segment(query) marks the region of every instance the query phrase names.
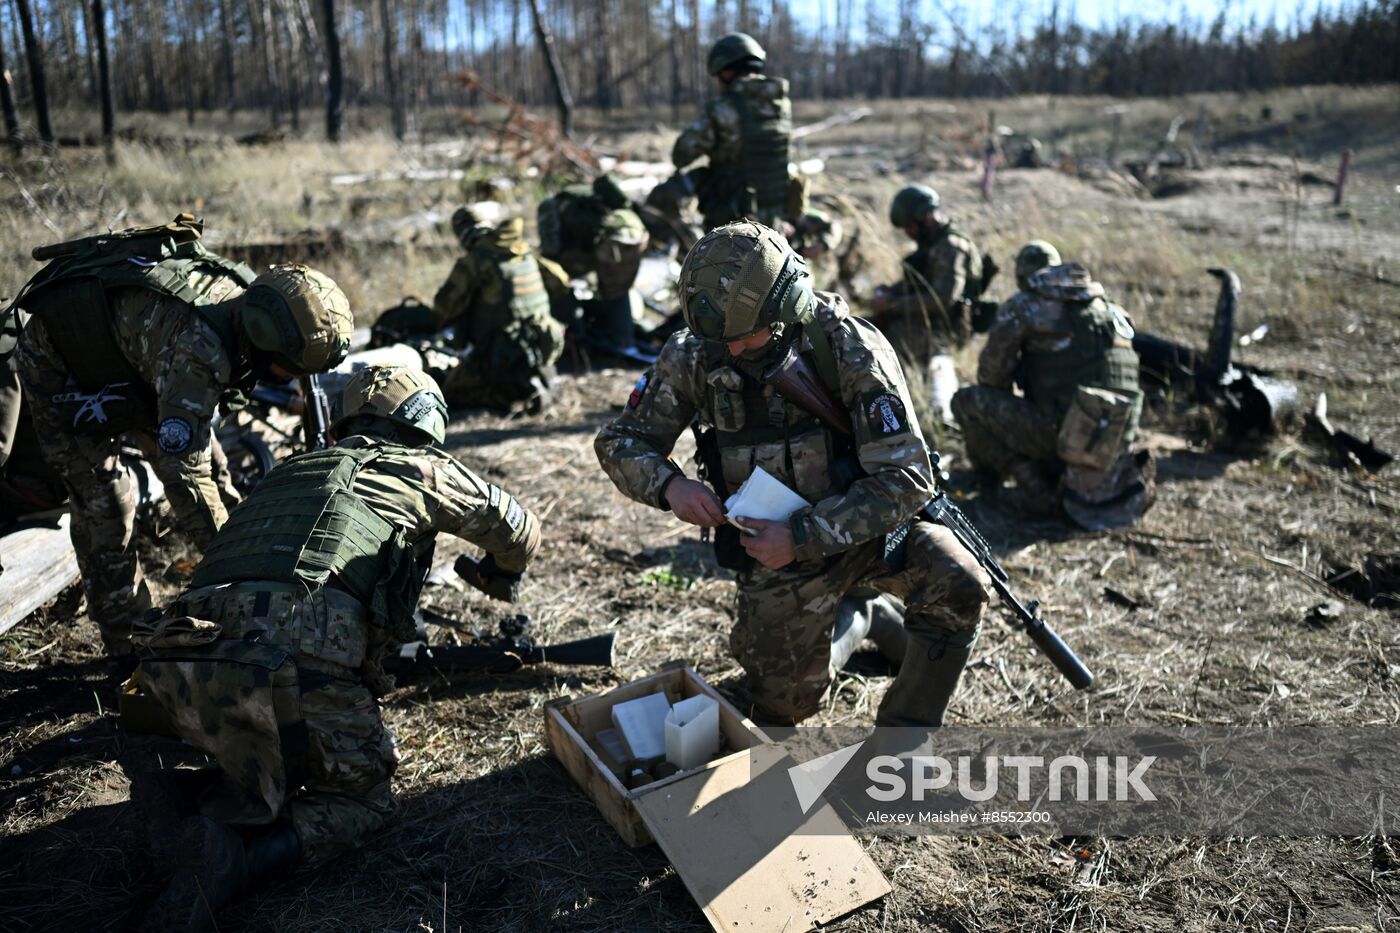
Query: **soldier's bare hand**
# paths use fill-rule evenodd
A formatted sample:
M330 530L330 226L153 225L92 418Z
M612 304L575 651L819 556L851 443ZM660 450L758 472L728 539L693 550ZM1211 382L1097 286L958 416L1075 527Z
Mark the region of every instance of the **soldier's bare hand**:
M717 496L706 486L700 482L682 477L677 477L666 486L664 497L676 517L688 523L704 527L717 527L725 522L724 508Z
M780 569L795 561L795 543L791 528L787 522L766 520L735 516L742 525L755 531L754 535L743 535L740 539L747 553L760 563L771 569Z

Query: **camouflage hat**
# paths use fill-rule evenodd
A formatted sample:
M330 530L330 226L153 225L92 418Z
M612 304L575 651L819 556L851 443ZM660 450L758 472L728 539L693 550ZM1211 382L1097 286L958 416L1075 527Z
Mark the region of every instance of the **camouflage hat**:
M1024 290L1028 288L1030 277L1043 268L1060 265L1062 261L1060 255L1054 246L1044 240L1034 240L1029 242L1021 249L1016 258L1015 273L1019 287Z
M604 173L593 180L592 187L593 194L609 208L614 210L623 209L629 207L631 202L627 195L612 175Z
M940 206L940 197L936 191L926 186L917 184L905 187L898 192L892 201L889 214L891 223L894 227L902 228L911 223L917 223L925 216L933 213Z
M241 298L243 328L250 344L272 357L273 361L296 373L318 373L337 366L348 354L353 327L353 317L347 296L331 278L320 272L300 264L274 265L257 277Z
M416 368L401 366L369 366L355 373L342 391L339 406L339 414L333 426L335 430L348 420L365 415L381 418L419 431L440 445L445 439L447 406L438 384L426 373Z
M713 45L707 60L707 71L712 76L717 76L722 71L747 60L753 59L761 64L766 62L767 54L761 45L750 36L744 33L732 33L722 37Z
M466 245L470 233L477 228L486 225L484 219L470 207L464 206L457 209L452 215L451 224L454 235L462 245Z
M712 229L688 252L677 281L684 319L692 333L710 342L725 342L746 337L768 326L780 331L784 325L811 319L814 303L811 276L805 260L794 251L782 234L754 221L741 221Z

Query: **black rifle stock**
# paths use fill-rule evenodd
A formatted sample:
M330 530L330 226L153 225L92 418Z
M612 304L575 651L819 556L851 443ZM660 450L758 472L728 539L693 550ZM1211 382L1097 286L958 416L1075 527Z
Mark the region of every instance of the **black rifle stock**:
M925 509L924 515L931 520L948 528L987 573L997 594L1016 616L1022 629L1039 650L1076 689L1085 689L1093 683L1095 677L1052 627L1040 616L1038 600L1024 605L1009 588L1009 578L976 528L945 494L940 493Z
M612 667L614 662L615 632L553 645L539 645L527 635L529 618L518 616L500 622L500 634L493 637L478 637L473 643L462 645L432 645L423 640L404 644L397 655L388 657L385 667L387 673L410 678L434 671L445 676L472 672L507 673L528 665L547 662L562 665Z
M929 520L947 527L987 573L997 594L1017 617L1024 632L1075 688L1084 689L1093 684L1093 675L1050 625L1040 617L1037 602L1024 604L1010 591L1007 575L996 559L986 541L956 505L940 492L921 512ZM838 434L849 440L853 436L849 412L829 395L825 387L794 346L780 362L763 373L763 380L771 384L786 399L819 419ZM857 478L867 475L851 451L847 458L852 462L846 472ZM933 467L937 471L938 455L930 450ZM901 535L895 539L896 548L903 548Z

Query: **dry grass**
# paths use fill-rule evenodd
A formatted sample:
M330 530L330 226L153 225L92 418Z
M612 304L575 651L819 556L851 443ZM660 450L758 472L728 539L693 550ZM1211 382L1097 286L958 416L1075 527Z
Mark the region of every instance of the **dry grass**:
M557 407L542 416L503 421L472 414L454 420L448 445L480 473L509 487L545 519L548 545L523 594L542 638L555 641L617 629L623 661L614 672L544 669L401 689L388 700L384 715L401 739L401 818L380 838L322 874L293 877L221 919L221 930L705 930L705 922L659 850L626 850L543 747L542 704L552 696L589 694L683 656L742 705L739 671L726 650L733 587L692 533L665 515L621 501L595 465L591 437L624 398L636 372L602 371L567 380ZM1190 445L1162 456L1159 503L1138 529L1096 536L1018 520L985 496L965 501L1028 597L1043 599L1047 613L1100 677L1094 692L1073 695L1006 625L990 620L951 715L967 724L1368 724L1400 720L1400 647L1394 615L1345 599L1339 619L1310 623L1309 608L1336 595L1318 578L1368 552L1398 549L1396 479L1343 473L1308 439L1291 432L1263 449L1231 450L1210 444L1209 419L1167 407L1156 409L1150 428L1178 432ZM917 139L905 128L875 122L859 131L878 151L829 157L828 190L841 190L876 282L891 275L903 250L882 219L890 193L910 179L933 181L958 222L1006 266L1024 239L1043 236L1091 266L1143 327L1203 343L1215 294L1205 266L1227 264L1245 279L1242 328L1269 322L1269 336L1239 354L1297 381L1306 402L1325 389L1338 424L1400 450L1400 397L1393 348L1400 343L1395 286L1376 277L1400 241L1388 178L1364 161L1344 217L1315 189L1295 190L1267 165L1169 200L1128 199L1057 171L1004 172L991 205L978 200L976 172L953 165L903 172L895 163ZM995 837L868 839L867 848L896 886L895 894L833 925L845 931L1180 930L1392 929L1400 912L1400 877L1373 839L1160 838L1063 840ZM0 929L123 929L157 887L125 803L126 768L148 755L101 714L95 631L71 590L0 643ZM337 149L296 142L276 150L280 176L261 179L270 152L232 147L150 156L161 175L143 175L144 149L124 150L111 180L70 152L61 174L25 168L25 186L65 235L128 209L129 222L165 219L210 178L205 213L230 238L280 235L308 223L351 222L353 197L370 198L362 216L388 217L454 198L453 182L332 190L329 174L451 163L428 149L397 150L374 138ZM435 286L450 258L442 232L385 251L331 257L365 311ZM866 724L889 679L847 674L837 679L822 724ZM475 594L437 587L427 605L489 628L501 611ZM42 222L3 180L5 235L17 248L41 238ZM1395 104L1368 92L1340 98L1342 110L1373 107L1379 122ZM1041 101L998 103L998 118L1050 113ZM631 130L616 136L618 147L661 148L658 136ZM1148 604L1131 612L1103 597L1109 585ZM1073 114L1104 102L1056 102L1073 139ZM1142 127L1183 105L1147 100ZM151 545L148 565L160 569L174 555ZM975 368L975 343L958 360L966 378ZM463 546L444 541L438 560L449 561ZM993 291L1009 294L1009 272Z

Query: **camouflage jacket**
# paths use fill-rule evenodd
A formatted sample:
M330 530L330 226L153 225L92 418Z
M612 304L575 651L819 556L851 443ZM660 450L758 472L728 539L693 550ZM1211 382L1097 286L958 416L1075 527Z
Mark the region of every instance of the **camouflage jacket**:
M516 219L494 228L482 228L473 237L465 254L458 258L448 278L438 290L433 300L433 311L441 326L457 325L461 340L483 346L495 333L509 328L519 320L528 319L536 325L551 328L554 323L549 313L549 301L537 261L523 237L523 221Z
M676 441L694 418L719 430L725 485L733 493L759 465L814 504L795 513L790 520L800 562L836 554L884 534L915 514L934 494L934 481L927 449L912 409L904 375L889 343L871 324L850 315L843 299L833 293L818 293L817 317L836 358L841 400L852 414L856 457L868 475L841 489L834 484L832 452L841 445L820 422L728 364L709 362L704 342L683 328L666 343L656 363L637 383L622 414L599 432L594 445L601 464L619 490L634 500L665 510L662 492L669 479L684 472L670 457ZM746 424L753 411L767 411L763 425ZM810 352L810 337L801 338Z
M677 169L682 169L703 157L708 157L711 164L735 163L741 158L743 146L742 135L742 116L734 100L726 94L707 99L698 117L683 130L673 145L672 160Z
M484 480L442 449L428 447L394 448L372 462L357 475L351 490L402 532L410 545L439 532L461 538L493 555L500 568L512 572L523 572L538 550L540 539L540 524L511 494ZM356 436L337 441L337 446L360 450L380 443L368 436Z
M1046 268L1032 277L1030 290L1019 292L1001 304L979 358L977 379L979 384L995 388L1010 389L1023 356L1029 353L1049 353L1067 349L1073 338L1074 330L1066 300L1085 302L1105 299L1105 293L1101 283L1090 280L1072 283L1060 280L1079 267L1066 265Z
M945 222L930 237L919 242L916 250L903 259L903 280L889 287L890 301L884 313L891 317L928 315L935 324L946 314L952 317L955 304L980 292L983 271L981 256L974 242Z
M162 481L180 527L202 548L226 518L226 511L211 470L211 430L221 396L227 388L245 376L218 334L189 304L140 288L115 289L109 298L116 342L143 381L154 389L158 403L154 428L158 455L151 464ZM237 297L244 289L232 278L211 276L193 284L212 303Z

